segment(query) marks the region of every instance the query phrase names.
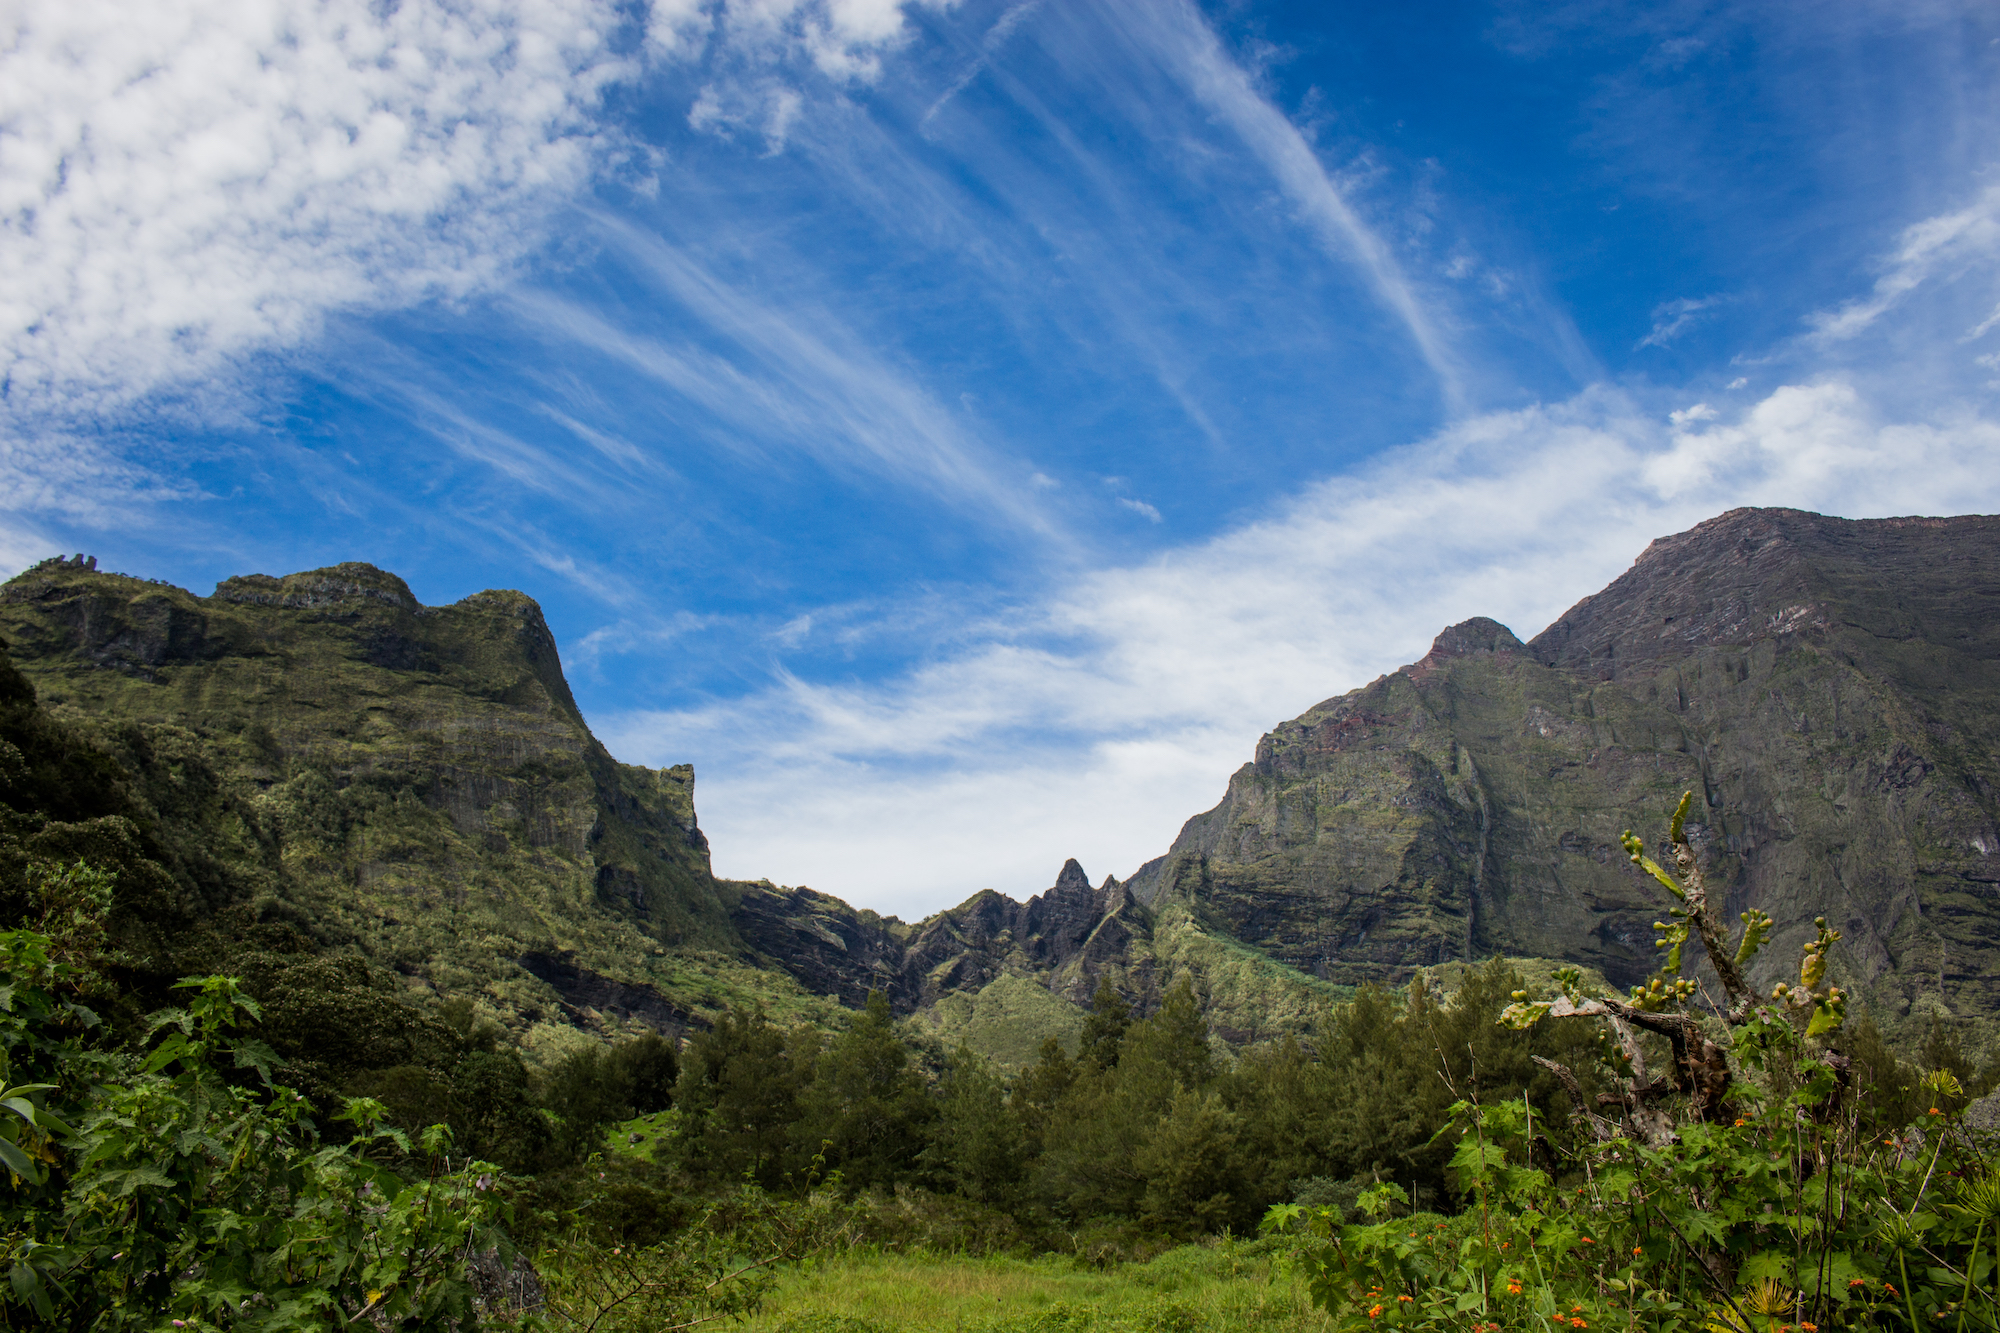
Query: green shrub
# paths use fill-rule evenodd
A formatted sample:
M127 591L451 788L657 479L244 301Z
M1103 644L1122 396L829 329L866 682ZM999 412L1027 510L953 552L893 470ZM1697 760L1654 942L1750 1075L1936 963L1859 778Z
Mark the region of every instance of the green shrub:
M1822 919L1801 960L1799 984L1781 983L1768 998L1750 992L1741 973L1775 923L1752 910L1733 948L1716 917L1684 827L1685 797L1670 828L1671 876L1628 833L1627 852L1679 902L1661 928L1667 966L1624 1000L1583 995L1576 972L1557 973L1557 993L1536 999L1521 991L1504 1020L1525 1027L1550 1019L1580 1019L1606 1028L1610 1095L1577 1100L1564 1185L1545 1167L1547 1128L1527 1101L1460 1100L1444 1133L1456 1194L1467 1206L1454 1217L1401 1216L1410 1197L1395 1183L1364 1190L1357 1201L1368 1220L1346 1225L1333 1209L1281 1205L1265 1219L1273 1232L1305 1222L1315 1239L1301 1251L1316 1300L1348 1330L1650 1329L1670 1333L1784 1333L1821 1328L1959 1329L2000 1327L2000 1268L1993 1259L2000 1214L1999 1142L1983 1141L1954 1114L1966 1090L1949 1067L1924 1078L1927 1126L1882 1137L1854 1091L1852 1061L1833 1046L1844 1024L1846 996L1828 980L1828 955L1840 938ZM1689 1006L1698 988L1681 974L1684 946L1698 939L1724 988L1728 1009L1704 1018ZM1574 1072L1551 1063L1552 1072L1576 1089Z

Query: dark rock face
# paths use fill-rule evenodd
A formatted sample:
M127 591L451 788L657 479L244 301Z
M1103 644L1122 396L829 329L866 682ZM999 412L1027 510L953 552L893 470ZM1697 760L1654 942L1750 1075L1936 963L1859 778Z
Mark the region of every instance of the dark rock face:
M783 888L761 883L728 882L722 887L736 896L729 917L745 944L789 974L815 994L836 996L846 1006L860 1008L871 990L882 989L899 1008L907 1009L910 1003L901 973L903 949L890 921L857 911L839 899L803 887Z
M1189 821L1167 856L1141 869L1130 884L1144 902L1186 901L1244 941L1327 979L1400 981L1417 965L1503 953L1575 960L1629 983L1654 966L1651 926L1665 906L1615 845L1627 826L1653 836L1682 789L1697 793L1697 840L1733 914L1757 905L1785 927L1758 961L1764 984L1796 965L1799 938L1820 913L1845 933L1846 965L1886 1015L1937 1002L1953 1013L2000 1016L2000 517L1848 521L1783 510L1739 510L1652 545L1626 574L1526 644L1484 619L1448 629L1419 663L1314 708L1267 734L1218 807Z
M870 989L882 989L899 1012L910 1012L954 991L976 991L1004 974L1033 975L1070 1000L1086 1001L1106 966L1127 964L1133 951L1150 940L1150 914L1112 877L1094 891L1079 864L1071 858L1049 890L1022 903L988 890L915 926L856 911L839 900L807 889L735 884L741 895L730 916L747 943L816 993L837 995L845 1004L860 1005Z
M1602 592L1586 598L1535 638L1530 650L1539 661L1605 680L1649 672L1704 649L1828 631L1846 631L1885 641L1932 640L1989 663L2000 656L2000 564L1994 549L2000 519L1984 516L1851 521L1791 510L1743 508L1651 544L1628 571Z
M641 1022L662 1034L677 1039L709 1025L690 1010L669 1000L650 984L619 981L577 964L574 955L528 953L515 960L531 975L550 986L560 998L570 1022L579 1027L597 1026L603 1014Z

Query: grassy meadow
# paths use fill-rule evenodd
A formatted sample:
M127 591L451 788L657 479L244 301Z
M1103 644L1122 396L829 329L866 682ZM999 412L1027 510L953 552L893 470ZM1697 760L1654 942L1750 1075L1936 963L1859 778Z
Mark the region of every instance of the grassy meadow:
M920 1330L964 1330L968 1333L1192 1333L1209 1330L1250 1329L1282 1333L1314 1333L1334 1327L1326 1315L1310 1306L1303 1282L1284 1270L1281 1256L1269 1243L1220 1241L1173 1248L1150 1261L1095 1268L1065 1256L989 1257L865 1251L788 1273L759 1316L738 1327L757 1333L902 1333Z

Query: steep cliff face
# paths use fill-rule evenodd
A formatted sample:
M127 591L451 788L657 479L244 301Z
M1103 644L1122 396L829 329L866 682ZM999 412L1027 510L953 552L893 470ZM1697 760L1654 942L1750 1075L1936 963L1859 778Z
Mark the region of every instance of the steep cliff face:
M1791 511L1740 510L1653 544L1626 574L1526 645L1491 620L1451 627L1419 663L1317 707L1268 734L1216 808L1189 821L1168 855L1142 869L1130 886L1155 908L1174 901L1269 954L1334 981L1401 980L1419 965L1498 953L1574 960L1624 984L1649 971L1661 903L1615 847L1626 826L1649 834L1683 789L1698 793L1697 838L1731 913L1762 906L1787 927L1760 962L1766 983L1790 963L1813 915L1825 914L1846 934L1846 964L1878 1010L1891 1016L1929 1005L1968 1015L2000 1015L2000 518L1845 521Z
M535 602L515 592L484 592L447 607L423 607L396 576L356 563L277 578L257 575L228 579L208 597L63 561L46 562L0 587L0 636L52 715L95 728L129 728L197 750L236 802L236 821L269 862L250 906L257 919L289 921L326 944L347 944L406 975L413 987L477 992L519 1024L559 1019L606 984L650 986L662 980L667 955L736 954L740 946L709 872L707 845L694 816L691 768L653 770L616 763L590 733L564 680L555 643Z

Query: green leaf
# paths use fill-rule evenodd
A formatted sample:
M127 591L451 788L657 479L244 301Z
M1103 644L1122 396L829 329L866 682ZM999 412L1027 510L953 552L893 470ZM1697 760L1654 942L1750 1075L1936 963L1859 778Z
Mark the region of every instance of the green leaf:
M23 1097L8 1096L0 1100L0 1106L12 1111L22 1120L31 1125L35 1123L37 1118L37 1108Z
M1764 1251L1751 1257L1743 1262L1738 1272L1739 1281L1747 1284L1769 1278L1790 1282L1792 1262L1790 1255L1775 1251Z
M33 1184L40 1184L43 1178L40 1169L20 1148L10 1141L0 1137L0 1163L16 1176Z
M1259 1231L1266 1233L1282 1232L1303 1214L1303 1207L1295 1203L1274 1204L1269 1208L1259 1225Z
M16 1263L9 1272L10 1283L18 1298L30 1304L44 1321L54 1321L55 1313L40 1272L28 1264Z

